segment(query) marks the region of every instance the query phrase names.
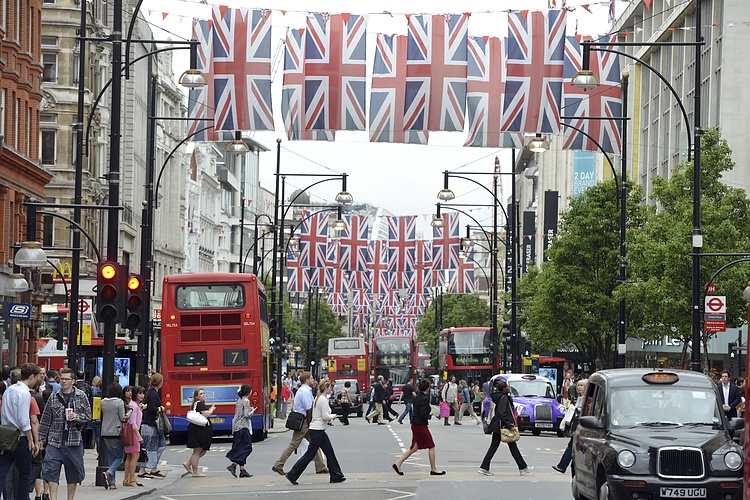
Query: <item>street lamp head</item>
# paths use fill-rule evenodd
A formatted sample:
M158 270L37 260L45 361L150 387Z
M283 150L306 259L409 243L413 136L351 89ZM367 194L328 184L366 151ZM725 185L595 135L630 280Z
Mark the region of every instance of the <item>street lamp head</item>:
M342 206L338 206L338 215L337 219L332 225L333 230L338 231L342 231L346 229L347 227L342 215Z
M470 237L466 237L462 239L462 248L464 248L468 249L473 247L474 246L474 242Z
M235 131L235 139L228 144L226 150L227 153L234 156L240 156L250 152L250 150L246 143L242 140L241 131Z
M443 220L440 216L436 215L432 218L431 225L434 228L443 228L445 224Z
M345 173L341 174L342 178L342 189L337 195L335 199L337 203L342 204L349 204L353 203L353 196L347 190L347 179L348 175Z
M455 195L453 191L449 187L449 171L445 170L444 173L444 187L438 192L437 197L440 201L449 202L455 199Z
M9 275L7 282L6 280L5 293L8 294L12 294L25 292L29 290L29 285L24 276L24 275L15 273Z
M534 138L533 138L528 142L527 146L529 150L535 153L543 153L549 150L550 148L549 142L539 133L537 133Z
M21 242L21 249L16 254L14 258L14 264L21 267L34 268L39 268L43 266L47 263L47 256L42 247L41 243L36 241Z
M194 89L201 88L207 85L206 77L200 70L194 69L188 69L182 73L179 79L179 84L189 89Z
M586 70L581 70L576 73L571 80L571 84L573 87L581 89L587 91L596 88L599 84L598 78L596 76L591 70L585 69Z

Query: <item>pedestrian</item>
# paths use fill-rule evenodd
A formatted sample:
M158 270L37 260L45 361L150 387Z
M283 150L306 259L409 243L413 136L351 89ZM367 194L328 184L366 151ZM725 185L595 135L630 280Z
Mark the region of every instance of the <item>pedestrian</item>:
M94 376L91 382L92 399L90 401L91 406L93 409L93 398L102 398L102 377L98 376ZM101 419L92 419L91 426L93 433L94 444L98 455L99 449L101 434Z
M136 467L140 455L141 445L143 441L140 431L143 407L141 404L144 392L142 387L138 386L134 387L130 386L126 386L123 390L123 394L122 398L127 408L127 420L132 427L133 437L131 446L126 446L123 451L125 455L124 477L123 486L128 487L143 486L143 484L138 482L136 476Z
M108 469L102 473L105 481L104 488L108 490L117 488L116 483L116 471L123 462L124 456L124 449L120 442L120 435L123 423L126 419L126 407L122 399L122 388L119 383L113 382L108 386L105 398L100 402L101 416L101 434L108 461Z
M588 379L581 379L576 382L576 387L577 397L573 416L565 432L570 435L570 438L566 448L558 464L551 467L556 471L564 474L572 459L573 434L577 426L584 400L583 395L586 385Z
M93 390L91 384L85 380L85 373L82 369L75 372L75 379L74 386L85 393L89 403L89 407L93 409ZM84 448L91 448L95 446L92 442L94 439L93 421L89 421L81 430L82 438L84 444Z
M461 425L459 421L459 411L457 401L458 387L456 383L456 376L451 376L449 381L445 383L441 393L443 401L448 404L448 406L452 408L454 412L454 424ZM449 416L444 418L444 425L449 426Z
M140 431L143 438L143 447L146 451L148 456L148 461L143 465L141 474L138 476L142 478L162 478L166 476L159 468L160 459L162 454L166 448L166 436L162 433L158 431L156 420L160 418L159 413L164 411L159 393L163 383L163 377L160 373L154 372L149 379L148 388L145 394L144 401L145 406Z
M188 433L187 448L192 448L193 452L187 462L182 466L195 477L206 477L199 469L199 461L211 448L213 431L210 419L215 410L215 405L208 407L205 402L206 398L205 390L201 388L194 389L192 409L200 413L209 420L206 426L201 426L191 423L188 426Z
M85 393L73 385L74 379L73 369L61 368L60 373L61 389L53 394L46 403L39 427L39 436L40 446L46 450L42 467L42 480L50 482L50 500L57 500L61 467L64 466L67 485L67 500L73 500L78 484L82 483L85 477L84 458L84 446L81 432L91 423L91 410L88 397ZM25 495L28 496L28 484Z
M309 425L310 443L306 452L295 464L290 471L286 474L286 478L294 485L298 485L297 480L317 454L321 451L325 454L330 472L330 483L340 483L346 480L336 458L332 444L326 432L327 423L335 419L336 415L332 414L328 399L332 391L332 384L330 380L322 380L318 386L318 393L313 403L312 414L312 419Z
M490 395L494 408L494 412L490 426L492 438L491 444L486 453L483 461L478 471L479 474L490 476L494 475L490 470L490 463L496 452L501 442L500 428L515 429L516 426L515 418L513 414L513 403L510 394L510 387L504 379L496 379L493 385L495 391ZM521 475L529 474L535 468L532 466L528 466L522 456L516 442L507 443L509 450L517 465Z
M375 383L371 381L371 384L369 394L368 403L368 408L365 414L365 419L369 424L371 419L367 416L375 410ZM377 420L372 420L375 421Z
M395 400L393 384L391 379L389 379L386 384L385 389L384 414L388 421L391 422L394 420L390 417L392 416L398 417L399 413L392 409L392 405L394 398Z
M301 443L302 439L306 439L308 443L312 440L309 431L309 425L312 419L312 406L314 402L314 397L312 393L312 389L315 385L315 380L310 372L302 372L299 377L300 385L295 396L292 411L306 415L306 418L301 429L293 432L291 441L287 447L281 454L272 467L272 471L281 475L285 475L283 468L290 455L295 452ZM329 470L326 466L321 454L319 451L315 456L315 468L317 474L328 474Z
M47 370L47 378L45 386L46 386L45 390L50 387L52 393L53 392L59 390L61 387L57 380L59 376L55 370Z
M428 423L432 416L432 412L429 397L429 393L431 385L429 380L425 379L420 379L418 386L419 392L414 399L413 406L413 418L411 426L412 434L412 442L410 448L404 452L392 467L398 475L405 475L400 469L404 462L413 454L421 449L428 449L428 456L431 470L429 475L444 475L446 471L438 470L436 466L436 458L435 445L428 427Z
M564 378L561 387L560 391L561 399L561 403L567 408L572 402L574 390L570 390L574 388L575 384L572 371L568 370L564 372Z
M280 419L286 419L288 410L288 402L292 395L291 390L289 386L289 379L287 379L281 388L280 397L281 410L280 415Z
M480 380L476 379L472 388L473 399L473 403L481 403L482 399L482 394L480 384Z
M31 422L32 398L30 391L37 382L40 369L35 363L24 363L20 370L19 381L10 386L10 379L6 383L7 388L2 395L2 405L0 409L0 419L3 425L10 425L20 430L21 436L15 451L8 451L0 454L0 492L5 490L6 479L11 468L15 465L19 473L19 477L14 494L19 499L28 498L31 481L32 458L38 453L38 442L33 433ZM10 368L7 376L10 377Z
M461 425L461 421L466 411L468 410L470 416L474 419L477 424L481 423L473 408L473 393L465 380L461 380L459 384L461 393L461 405L458 412L458 420L457 425Z
M386 425L382 420L386 418L384 411L385 401L386 395L385 397L384 376L379 375L376 382L373 386L373 401L376 409L367 415L366 416L366 420L369 424L371 419L379 425ZM380 421L377 420L379 417Z
M341 408L342 414L340 418L342 425L349 425L348 415L350 410L352 401L351 400L350 389L351 385L351 381L345 381L344 386L339 395L340 400L341 404Z
M730 381L730 374L728 370L723 370L721 373L721 377L720 381L717 385L718 390L723 406L724 413L728 420L737 417L737 407L741 401L741 392L739 388Z
M251 419L257 407L252 407L248 398L252 391L250 384L243 384L238 392L239 398L236 404L235 414L232 422L233 442L232 447L226 456L232 463L226 468L235 477L237 477L237 465L240 469L239 478L245 478L253 477L245 470L246 460L252 450L252 424Z
M40 372L37 378L37 382L34 387L30 392L32 396L32 407L30 414L32 426L32 433L37 443L39 442L38 437L38 432L41 414L42 414L46 405L46 401L42 395L43 387L45 387L46 377L46 369L40 366ZM31 473L33 488L35 492L35 500L41 500L44 493L49 498L49 487L41 478L41 472L43 461L44 451L40 450L32 459L32 473ZM36 412L33 407L35 403L38 409Z
M397 419L398 423L403 425L403 420L407 414L409 415L410 423L413 423L413 406L414 394L415 390L412 384L413 379L411 379L402 387L402 392L400 396L400 402L403 402L405 404L405 408L401 415Z

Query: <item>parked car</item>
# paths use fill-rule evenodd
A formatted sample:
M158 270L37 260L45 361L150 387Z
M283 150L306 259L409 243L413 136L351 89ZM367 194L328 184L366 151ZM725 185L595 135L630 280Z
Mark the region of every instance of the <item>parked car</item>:
M626 499L637 498L683 498L742 499L743 465L742 448L731 439L733 432L745 425L742 418L726 419L716 386L708 376L699 372L676 370L628 369L597 371L589 379L584 395L585 401L573 439L572 490L574 498Z
M350 382L349 392L352 403L349 410L350 415L354 413L359 417L362 417L363 413L363 404L364 396L361 392L357 380L353 379L337 379L335 382L332 397L332 410L335 414L342 415L343 413L339 396L344 387L345 382Z
M565 417L565 407L557 401L555 390L550 380L541 376L529 374L500 374L492 377L490 381L490 388L496 379L503 379L507 381L510 388L514 404L514 410L517 414L518 427L520 431L531 431L533 435L537 436L543 431L556 432L559 437L563 437L564 433L559 428L560 421ZM482 418L486 418L487 410L491 398L485 398L482 407Z

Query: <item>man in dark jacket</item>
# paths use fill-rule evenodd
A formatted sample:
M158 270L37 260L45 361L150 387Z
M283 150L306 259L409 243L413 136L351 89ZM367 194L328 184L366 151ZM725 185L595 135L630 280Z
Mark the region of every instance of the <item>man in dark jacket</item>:
M384 415L389 422L393 421L392 416L398 417L399 415L396 411L392 409L391 405L392 405L394 391L393 387L392 380L389 379L385 387L385 398L384 402L385 406L385 411Z
M730 373L725 369L721 374L721 380L717 387L718 392L722 403L725 415L729 419L737 417L737 406L741 401L741 394L739 388L735 384L731 383Z
M375 395L374 393L375 410L370 413L366 416L367 420L377 417L378 421L377 422L378 425L386 425L383 421L385 417L383 412L386 395L385 390L383 385L384 381L384 376L379 375L374 386Z

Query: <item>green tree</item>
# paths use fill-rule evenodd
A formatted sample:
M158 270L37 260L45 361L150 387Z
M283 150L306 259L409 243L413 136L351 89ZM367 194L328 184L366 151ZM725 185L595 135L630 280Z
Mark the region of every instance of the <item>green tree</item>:
M593 365L598 358L604 366L612 366L617 342L616 327L618 316L618 298L615 292L618 287L620 208L615 180L595 184L583 192L578 198L571 199L569 207L561 216L559 233L548 251L549 261L543 264L541 273L533 272L526 274L519 282L519 299L524 327L536 349L553 351L562 348L575 348L580 352L583 360ZM648 208L641 204L642 196L640 187L630 185L626 202L628 231L641 227L648 218Z
M648 224L636 233L628 249L630 265L630 283L623 289L629 304L636 304L643 320L641 324L645 335L654 338L662 338L666 335L683 341L682 364L686 362L688 343L691 339L692 275L693 162L683 162L676 167L668 180L658 177L654 178L651 199L659 208L658 212ZM701 141L701 221L703 232L703 253L747 252L750 247L750 203L744 190L727 186L721 182L722 174L734 168L729 146L716 129L705 131ZM727 319L729 326L742 324L747 313L747 305L741 296L747 282L748 264L728 267L714 280L719 294L727 296ZM701 284L705 286L718 269L738 257L719 257L703 256L701 260ZM711 334L704 335L702 340L704 349Z
M295 318L297 329L297 333L294 338L294 345L300 347L299 355L303 359L307 359L307 340L308 330L307 326L308 310L311 314L310 318L310 342L311 350L316 349L316 356L318 359L327 357L328 340L334 338L343 336L342 325L337 316L323 298L318 295L315 299L309 300L301 310L299 316ZM317 334L315 328L316 308L317 310Z
M442 298L442 327L455 327L490 326L490 310L488 304L477 295L467 294L444 294ZM419 342L427 342L430 348L436 350L439 332L435 332L435 322L436 304L432 303L427 309L417 325Z

